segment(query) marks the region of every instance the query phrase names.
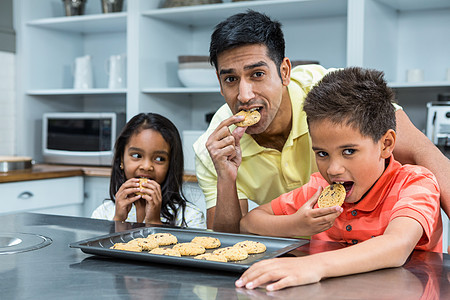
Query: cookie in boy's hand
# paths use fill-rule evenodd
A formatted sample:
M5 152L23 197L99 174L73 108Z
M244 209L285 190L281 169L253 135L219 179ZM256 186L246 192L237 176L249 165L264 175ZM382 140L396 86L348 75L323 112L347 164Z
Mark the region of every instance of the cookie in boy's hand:
M342 184L332 184L324 189L320 195L318 199L318 207L321 208L336 206L341 206L344 202L346 194L346 190Z
M236 126L241 127L245 127L253 125L259 122L259 121L261 117L260 113L255 109L252 109L248 111L243 110L237 113L236 116L244 116L245 118L244 120L239 122L235 123Z
M143 183L147 183L148 182L148 178L142 177L140 178L139 179L139 188L142 189L143 189ZM141 192L137 192L136 195L141 195L141 196L145 194Z

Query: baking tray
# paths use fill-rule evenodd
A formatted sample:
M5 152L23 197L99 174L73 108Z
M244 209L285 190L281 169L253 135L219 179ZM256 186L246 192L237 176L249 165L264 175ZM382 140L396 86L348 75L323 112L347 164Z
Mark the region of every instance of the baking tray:
M101 236L73 243L68 246L72 248L79 248L85 253L103 256L144 261L154 263L182 265L181 266L213 269L229 271L242 272L258 261L280 256L309 242L310 240L271 237L255 235L234 234L217 232L205 230L200 230L180 228L154 227L149 226ZM179 243L190 242L195 236L208 236L218 238L221 242L221 248L234 245L235 243L246 240L257 241L265 244L267 249L264 253L256 254L251 254L247 259L234 262L219 262L194 259L193 256L187 256L177 257L151 254L147 252L135 252L112 249L109 248L115 243L122 242L127 242L133 239L145 237L155 233L170 233L176 236ZM206 252L212 252L217 249L207 249Z

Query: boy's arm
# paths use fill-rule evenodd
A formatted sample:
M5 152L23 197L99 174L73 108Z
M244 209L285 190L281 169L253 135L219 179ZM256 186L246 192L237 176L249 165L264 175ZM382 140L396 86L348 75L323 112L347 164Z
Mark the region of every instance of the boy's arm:
M331 228L335 219L339 216L342 211L341 207L315 208L314 207L322 190L320 187L315 194L292 215L275 215L271 203L264 204L252 210L241 219L240 224L241 233L248 233L271 236L288 237L308 236L316 234Z
M268 284L266 289L270 291L280 289L291 286L307 284L317 282L324 278L341 276L371 271L384 268L402 266L422 236L423 229L418 221L408 217L398 217L391 221L384 234L361 243L341 249L302 257L290 258L278 258L260 261L249 268L236 283L237 287L255 288L264 284Z

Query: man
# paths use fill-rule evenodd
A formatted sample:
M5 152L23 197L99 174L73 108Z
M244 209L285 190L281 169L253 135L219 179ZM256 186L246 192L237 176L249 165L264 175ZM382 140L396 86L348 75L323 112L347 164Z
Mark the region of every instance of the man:
M207 226L218 231L239 232L239 221L248 211L248 199L263 204L306 183L313 172L317 171L313 154L305 115L302 109L303 100L311 88L329 71L318 65L300 66L291 71L291 63L285 56L285 45L281 24L258 12L249 11L229 17L217 26L211 37L210 52L210 59L216 70L220 85L226 104L216 112L206 133L200 137L194 145L196 156L196 173L199 184L205 195L207 211ZM426 167L434 173L440 185L441 191L441 205L448 215L450 211L450 180L446 174L450 174L450 161L414 126L401 108L397 106L397 143L394 152L395 158L402 163L418 164ZM239 110L257 109L261 115L261 120L253 126L234 128L233 124L243 119L235 115ZM336 217L331 212L329 216L317 216L330 221ZM311 214L316 213L311 209Z

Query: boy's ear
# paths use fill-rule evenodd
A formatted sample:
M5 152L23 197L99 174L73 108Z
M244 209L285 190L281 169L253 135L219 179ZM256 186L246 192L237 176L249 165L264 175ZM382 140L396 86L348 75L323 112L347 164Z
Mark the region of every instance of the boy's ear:
M381 157L385 159L391 156L395 146L396 136L395 130L389 129L383 136L381 139Z

